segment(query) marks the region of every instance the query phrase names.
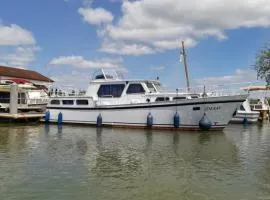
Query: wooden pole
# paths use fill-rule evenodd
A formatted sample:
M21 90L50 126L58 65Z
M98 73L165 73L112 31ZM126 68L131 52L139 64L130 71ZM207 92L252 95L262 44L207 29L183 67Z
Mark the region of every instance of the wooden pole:
M18 112L18 85L15 83L14 83L10 85L10 105L9 110L10 114L17 114Z
M187 92L190 92L190 88L189 77L187 64L186 55L184 44L184 41L182 41L182 53L184 60L185 75L186 77L186 86Z

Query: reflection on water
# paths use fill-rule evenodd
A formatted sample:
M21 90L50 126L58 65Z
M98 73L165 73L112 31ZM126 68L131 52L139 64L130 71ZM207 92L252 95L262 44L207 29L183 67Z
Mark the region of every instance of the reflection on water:
M252 199L270 199L270 127L267 123L263 125L253 126L230 125L224 132L205 133L195 132L178 132L147 130L140 130L97 128L73 126L40 125L32 126L0 126L0 199L118 199Z

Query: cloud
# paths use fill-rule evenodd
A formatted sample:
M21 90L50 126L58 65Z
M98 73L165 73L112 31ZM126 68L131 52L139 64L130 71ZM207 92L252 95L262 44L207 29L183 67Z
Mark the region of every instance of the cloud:
M139 56L137 55L154 54L155 52L155 50L145 45L138 44L134 44L116 43L105 43L107 42L103 43L101 49L100 47L99 51L113 54L126 55L134 55Z
M94 8L88 7L86 8L80 8L79 7L78 12L83 18L83 20L90 24L95 25L100 25L104 23L108 23L112 22L114 17L113 16L110 12L102 8Z
M123 68L122 65L123 60L119 58L120 59L111 59L107 58L98 60L87 60L83 57L81 56L77 56L71 55L73 56L62 56L55 58L52 59L49 64L49 65L53 66L51 65L57 66L55 65L69 66L82 69L89 69L108 68L115 68L113 69L119 68L117 69Z
M93 0L81 0L82 4L85 6L90 6L92 4ZM64 0L64 2L68 2L73 1L71 0ZM79 1L77 0L73 0L75 3L75 1Z
M2 25L0 23L0 46L9 46L28 45L35 45L36 43L35 39L32 33L29 31L17 25L13 24L12 24L8 26Z
M257 76L256 71L247 69L236 69L235 73L231 75L222 76L210 77L203 78L199 79L195 79L194 82L195 84L193 85L227 85L235 83L254 82L258 81L257 80Z
M157 67L152 67L151 70L156 71L162 71L166 68L163 66L155 66Z
M0 53L0 60L2 63L3 64L9 66L15 66L24 67L28 65L30 63L35 60L35 53L39 51L40 49L39 47L35 46L19 46L14 49L14 48L9 52L5 49L3 49L3 53Z
M206 0L202 1L194 0L187 1L183 0L169 0L165 1L149 0L138 0L136 1L122 1L122 16L114 23L107 24L102 31L98 30L103 41L107 41L110 44L109 48L101 48L104 52L116 54L125 54L124 51L119 50L118 42L125 43L121 46L144 46L144 49L153 49L150 51L140 51L140 54L146 54L167 51L167 50L179 48L181 40L186 41L186 47L192 47L196 45L199 40L210 37L214 37L218 40L223 40L227 39L226 31L241 28L248 28L259 27L266 28L270 27L270 7L269 0L215 0ZM128 55L138 55L138 50L129 52ZM112 20L107 21L112 22Z
M52 59L48 65L49 69L54 67L54 77L51 78L55 81L55 85L59 87L72 88L88 88L88 83L91 77L90 73L85 73L90 70L103 69L108 73L112 70L116 71L118 75L124 74L128 72L127 69L122 66L123 62L122 58L107 58L92 60L88 60L81 56L71 56L63 56L57 57ZM72 68L67 71L63 70L57 71L55 67L65 67L68 66Z
M67 90L78 88L85 89L88 87L88 84L90 80L90 78L89 74L84 73L77 71L72 71L72 73L70 74L66 74L56 75L52 77L51 78L55 81L54 86L59 88L59 87L66 91Z
M41 49L36 45L36 41L32 32L17 25L16 24L6 25L1 24L1 20L0 22L0 63L3 65L25 68L27 65L35 60L35 54Z

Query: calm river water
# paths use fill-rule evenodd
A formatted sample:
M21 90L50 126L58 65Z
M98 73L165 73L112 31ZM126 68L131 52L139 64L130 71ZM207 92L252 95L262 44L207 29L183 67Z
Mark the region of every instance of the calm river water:
M73 200L78 199L105 200L150 200L155 199L166 200L193 200L220 199L241 200L270 199L270 124L250 126L231 125L222 132L209 133L191 132L179 132L119 129L112 129L108 128L98 129L89 127L69 126L65 125L60 129L54 125L49 126L41 125L26 126L4 125L0 126L0 200L7 200L44 200Z

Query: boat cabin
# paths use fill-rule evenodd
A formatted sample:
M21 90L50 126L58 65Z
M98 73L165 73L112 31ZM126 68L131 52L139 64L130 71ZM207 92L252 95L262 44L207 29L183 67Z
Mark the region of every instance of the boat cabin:
M109 74L105 74L103 70L101 74L95 74L87 90L85 95L81 96L54 96L51 100L50 105L73 106L96 106L109 105L130 104L141 103L158 102L175 101L179 101L187 99L195 99L200 98L200 94L196 94L178 93L170 91L163 88L159 80L138 80L120 79L117 75Z

